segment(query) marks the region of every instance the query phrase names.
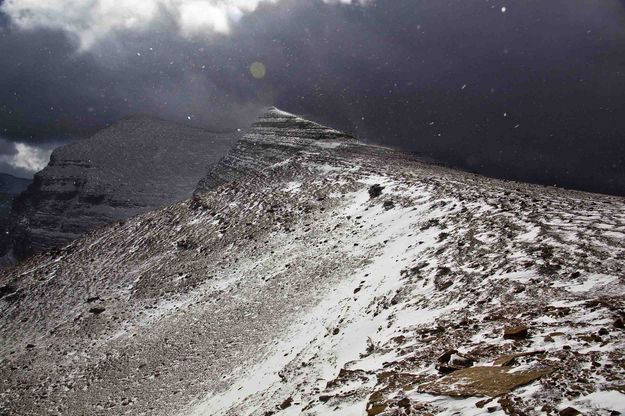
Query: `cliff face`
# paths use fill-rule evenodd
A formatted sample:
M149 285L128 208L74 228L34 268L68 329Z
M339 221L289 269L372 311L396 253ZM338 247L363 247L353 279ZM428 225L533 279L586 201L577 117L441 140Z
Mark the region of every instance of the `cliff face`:
M35 175L32 185L15 200L10 218L13 254L19 259L44 250L59 247L89 231L109 223L127 218L189 197L208 166L221 158L236 141L235 133L215 133L199 129L191 128L155 119L137 117L124 120L88 139L59 148L54 151L47 167Z
M213 187L204 187L189 199L96 231L57 252L34 257L0 274L0 414L125 415L344 415L492 414L570 414L603 415L624 412L625 342L625 199L491 179L423 163L389 149L361 144L332 130L293 128L294 116L271 110L211 173Z

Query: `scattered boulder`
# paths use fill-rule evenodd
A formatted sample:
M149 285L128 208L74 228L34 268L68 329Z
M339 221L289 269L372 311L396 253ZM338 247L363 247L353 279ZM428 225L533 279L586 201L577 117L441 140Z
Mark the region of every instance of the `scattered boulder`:
M441 363L448 363L452 355L458 353L458 351L454 349L452 349L445 351L443 354L438 357L438 362Z
M475 360L472 358L464 355L460 353L456 350L452 349L452 350L445 351L442 355L438 357L438 363L436 367L440 373L444 374L448 374L458 370L473 366Z
M439 278L435 279L435 286L437 290L442 291L446 290L447 289L453 285L453 281L452 280L448 280L438 279Z
M393 209L395 206L394 202L391 200L385 200L383 204L383 208L388 211L389 210Z
M283 402L279 405L279 407L282 411L283 410L291 406L293 402L293 398L291 397L289 397Z
M567 407L567 408L560 410L559 413L560 416L572 416L581 415L581 412L576 409L572 407Z
M341 368L336 378L327 382L326 385L326 389L333 389L357 380L364 382L368 381L369 379L366 371L362 370L350 370L345 368Z
M102 313L106 310L104 307L94 307L90 309L89 312L95 315L98 315Z
M371 186L368 191L370 198L373 199L378 197L382 194L382 190L385 188L380 185L381 184L375 184Z
M370 396L366 408L367 412L367 416L373 416L381 414L392 408L400 408L404 409L404 414L410 414L407 409L413 409L418 406L405 397L396 397L394 393L398 390L407 391L411 390L423 380L422 376L418 376L413 374L390 371L377 374L377 384L374 391Z
M519 325L521 326L507 327L504 329L504 333L503 335L504 339L524 339L528 337L528 327L524 325Z
M625 326L623 319L619 317L619 318L616 319L613 324L614 327L619 329L623 329Z

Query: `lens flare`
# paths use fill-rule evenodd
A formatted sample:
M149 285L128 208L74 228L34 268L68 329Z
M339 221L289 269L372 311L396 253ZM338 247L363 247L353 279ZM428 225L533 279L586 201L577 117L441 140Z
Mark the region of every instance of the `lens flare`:
M259 62L253 62L250 66L249 70L252 76L257 79L261 79L265 77L266 75L266 67L263 63Z

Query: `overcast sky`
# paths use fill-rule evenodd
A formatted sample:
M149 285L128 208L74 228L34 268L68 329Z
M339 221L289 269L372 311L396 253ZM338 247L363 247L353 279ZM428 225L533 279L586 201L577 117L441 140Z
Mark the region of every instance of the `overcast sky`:
M84 137L126 115L141 113L218 130L247 127L262 108L272 104L348 131L364 140L398 146L467 169L491 175L625 195L625 2L618 0L399 0L351 2L310 0L0 0L0 160L0 170L24 176L41 167L53 146Z

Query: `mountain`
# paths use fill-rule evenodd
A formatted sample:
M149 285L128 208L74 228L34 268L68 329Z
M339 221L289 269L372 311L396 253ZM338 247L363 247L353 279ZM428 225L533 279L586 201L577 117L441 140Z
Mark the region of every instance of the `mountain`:
M15 177L9 174L0 173L0 253L4 253L10 243L8 219L13 199L20 193L26 189L31 182L29 179Z
M625 199L498 180L428 164L391 149L361 144L356 139L271 108L202 182L192 198L95 231L54 253L33 257L13 269L0 272L0 414L127 415L255 415L558 414L606 415L624 411L625 333Z
M23 178L19 178L11 175L10 174L0 173L0 218L4 218L8 217L12 202L15 196L19 194L26 189L31 182L31 180Z
M42 171L36 174L32 185L16 199L10 218L14 256L21 260L33 253L59 247L93 229L188 198L208 166L221 158L237 140L236 133L217 133L145 117L133 117L124 120L87 139L58 148L52 153L50 162Z
M10 174L0 173L0 193L5 194L12 195L16 195L20 193L25 190L27 186L31 183L31 180L23 178L16 177Z

